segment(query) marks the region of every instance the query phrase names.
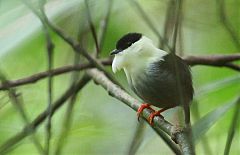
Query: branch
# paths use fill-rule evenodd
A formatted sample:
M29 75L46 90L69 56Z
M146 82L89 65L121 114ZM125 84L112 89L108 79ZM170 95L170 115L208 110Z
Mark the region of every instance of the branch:
M133 0L128 1L132 3L133 3L133 4L136 8L138 12L138 14L140 14L141 15L143 19L152 31L156 34L158 38L169 50L169 51L173 51L171 47L169 46L167 40L166 42L165 38L162 37L158 30L154 25L152 21L150 19L146 12L145 12L141 6L138 2L139 1Z
M172 49L173 50L172 52L176 53L177 35L178 36L179 25L181 25L182 19L182 17L181 17L183 13L182 12L182 0L178 0L174 3L176 3L175 7L176 6L175 10L176 8L175 14L176 18L175 16L175 21L173 33Z
M23 100L18 98L22 95L17 94L15 89L9 88L8 90L8 94L9 98L12 103L13 106L17 109L25 124L29 124L29 122L30 122L26 112L23 106ZM44 154L44 150L42 146L41 145L40 141L38 139L34 133L31 137L31 139L33 142L33 143L39 152L40 154ZM0 80L5 82L6 78L2 72L0 72ZM32 129L33 128L28 129L31 131Z
M91 68L95 66L94 65L90 63L83 63L85 64L70 65L61 67L48 71L37 73L33 75L23 78L17 80L5 81L4 82L0 84L0 90L6 90L11 87L16 87L28 84L34 83L47 77L48 77L50 73L54 76L55 76L74 71L78 71ZM220 55L200 56L187 56L182 58L188 63L186 64L188 64L192 66L201 65L213 66L220 67L226 67L239 71L240 67L240 66L230 63L234 61L240 60L240 54L233 54L231 55ZM103 65L108 66L112 64L112 60L111 58L109 59L101 59L100 61Z
M234 29L233 25L230 22L226 14L225 4L225 0L217 0L219 6L218 7L220 8L218 8L220 19L222 23L226 30L229 34L232 39L233 42L237 48L238 49L240 49L240 43L239 38L237 34L238 34L238 31Z
M173 34L171 33L173 30L174 26L174 22L173 22L175 17L174 15L174 11L173 11L175 7L176 3L175 4L175 0L169 0L167 5L167 9L166 14L164 25L163 36L164 41L165 39L166 44L170 44L169 43L170 34ZM159 42L159 48L164 50L165 48L165 44L163 42Z
M96 29L95 29L93 21L91 16L91 12L89 7L88 0L84 0L86 8L87 15L87 19L89 24L90 30L91 30L94 41L94 42L96 49L96 56L98 56L100 52L100 48L97 37Z
M111 96L121 101L131 108L135 111L139 108L141 104L139 101L132 97L118 86L110 81L102 72L96 69L89 69L91 70L87 70L87 74L97 83L101 85L104 89L106 89ZM183 154L187 154L192 155L190 154L195 154L194 151L193 147L190 142L186 131L176 131L175 127L170 123L162 118L158 116L159 117L154 117L154 125L151 127L157 132L161 132L163 131L170 136L174 136L173 137L179 145ZM148 109L144 109L143 113L143 117L146 121L150 115L152 111Z
M46 155L50 154L49 153L50 147L50 142L52 135L51 129L52 127L51 117L52 109L52 91L53 83L52 72L48 72L50 73L48 77L48 86L47 90L48 98L48 103L47 105L49 114L48 115L48 119L45 129L46 127L46 138L45 147ZM43 26L43 31L45 36L46 42L47 59L48 65L48 71L51 71L53 67L53 56L54 48L55 46L49 33L48 27L47 26L44 22L43 20L40 20ZM45 2L44 0L39 0L40 6L40 10L42 14L44 12L44 8Z
M101 23L101 32L99 36L99 47L101 53L103 46L106 34L108 28L109 22L111 11L113 4L113 0L108 0L107 9L107 10L106 14Z
M30 135L35 132L35 131L40 124L42 124L47 117L49 113L48 114L48 109L47 109L40 114L30 123L23 128L23 130L14 136L10 138L0 146L0 154L4 154L12 148L18 143L29 135ZM74 94L80 91L90 80L91 79L87 76L84 76L77 84L71 85L61 97L53 103L52 108L52 115Z
M12 103L19 112L25 124L28 125L30 121L30 119L29 119L23 106L22 99L19 99L20 95L16 93L16 91L14 89L10 89L9 92L9 97ZM45 151L36 135L34 134L30 137L33 143L39 152L41 154L45 154ZM31 131L34 129L30 128L29 131Z
M230 62L240 60L240 54L232 54L230 55L218 55L200 56L187 56L183 58L188 64L192 66L199 65L217 66L218 67L227 67L237 71L240 71L240 66L232 63Z
M105 73L107 77L111 79L113 82L117 84L123 88L119 82L110 74L105 70L103 65L95 58L90 55L77 41L73 39L69 36L63 31L56 26L50 22L47 16L43 10L40 14L35 8L34 8L30 2L26 0L22 0L25 5L42 21L53 31L67 43L69 44L74 51L74 52L79 53L84 56L87 60L97 68Z
M31 84L48 77L51 73L53 77L54 76L55 76L74 71L79 71L90 68L94 67L93 65L89 63L84 63L86 64L69 65L61 67L54 69L53 69L49 71L40 72L30 76L16 80L9 81L5 81L0 84L0 90L7 90L8 88L22 86L22 85ZM111 59L102 59L101 61L103 65L111 65L112 61Z
M119 82L110 74L105 70L103 65L95 58L90 55L82 46L70 37L66 35L63 31L51 23L48 18L44 11L43 14L44 21L46 22L46 23L53 31L70 45L74 51L74 52L79 53L84 56L87 60L97 68L105 73L105 75L109 78L115 83L122 87L123 88Z
M62 124L62 129L61 129L59 138L57 143L56 143L55 155L60 155L63 153L61 153L64 147L64 143L65 145L68 137L69 130L71 127L73 115L74 111L73 110L75 104L77 100L77 93L74 93L71 97L69 103L67 105L67 110L66 110L64 118ZM72 85L76 84L76 82L79 78L81 72L73 72L71 76L71 83ZM78 64L80 60L80 55L76 53L75 52L74 60L74 64ZM86 76L85 74L82 76Z

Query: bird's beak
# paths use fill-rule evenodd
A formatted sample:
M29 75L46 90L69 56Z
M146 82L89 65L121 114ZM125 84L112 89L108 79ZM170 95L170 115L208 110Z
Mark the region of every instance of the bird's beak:
M114 49L116 50L113 50L110 54L110 55L114 55L122 51L123 50Z

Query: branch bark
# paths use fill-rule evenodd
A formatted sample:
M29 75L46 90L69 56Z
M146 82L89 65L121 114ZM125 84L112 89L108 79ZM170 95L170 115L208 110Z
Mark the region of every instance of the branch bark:
M227 67L237 71L240 71L240 66L232 63L234 61L240 60L240 54L236 53L238 54L221 55L217 55L201 56L187 56L183 58L188 64L192 66L199 65L203 65L219 67Z
M121 101L131 108L135 111L137 111L137 110L141 104L140 102L131 96L123 90L118 86L112 82L106 77L102 71L95 69L90 69L86 71L89 76L97 83L101 85L111 96ZM154 123L155 124L151 127L158 133L163 131L170 136L172 136L174 140L178 143L183 155L187 154L190 155L196 154L195 153L192 143L191 145L191 140L189 140L189 138L188 134L186 130L176 130L176 128L170 123L164 119L160 117L155 117L153 121ZM143 117L146 121L150 115L152 111L148 109L144 109L143 113Z
M238 34L238 30L234 28L234 27L231 23L230 17L227 17L226 4L225 0L217 0L218 12L219 13L220 21L223 25L225 29L229 34L233 42L237 48L238 49L240 49L240 43Z
M228 63L232 61L235 61L240 60L240 54L238 53L236 54L220 55L216 55L200 56L187 56L183 58L188 64L192 66L197 65L222 65L226 63Z
M48 77L51 73L53 77L54 76L55 76L75 71L79 71L90 68L94 67L94 65L90 63L83 63L85 64L69 65L65 66L50 70L51 71L46 71L37 73L27 77L16 80L9 80L5 81L0 84L0 90L6 90L11 87L16 87L28 84L34 83L38 81ZM113 60L107 59L102 59L102 61L101 61L103 65L111 65L112 61Z

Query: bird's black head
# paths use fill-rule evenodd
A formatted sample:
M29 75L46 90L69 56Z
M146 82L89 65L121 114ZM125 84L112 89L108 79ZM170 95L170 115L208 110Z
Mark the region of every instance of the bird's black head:
M134 43L141 39L142 35L141 33L129 33L125 35L118 40L116 46L116 50L114 50L111 54L111 55L116 54L126 49L132 45Z

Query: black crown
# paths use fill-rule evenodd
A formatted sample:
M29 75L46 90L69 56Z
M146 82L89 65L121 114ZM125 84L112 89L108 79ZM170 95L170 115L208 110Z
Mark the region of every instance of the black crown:
M129 33L125 35L119 39L116 45L116 49L120 50L124 50L129 47L134 43L139 40L142 36L142 34L140 33Z

